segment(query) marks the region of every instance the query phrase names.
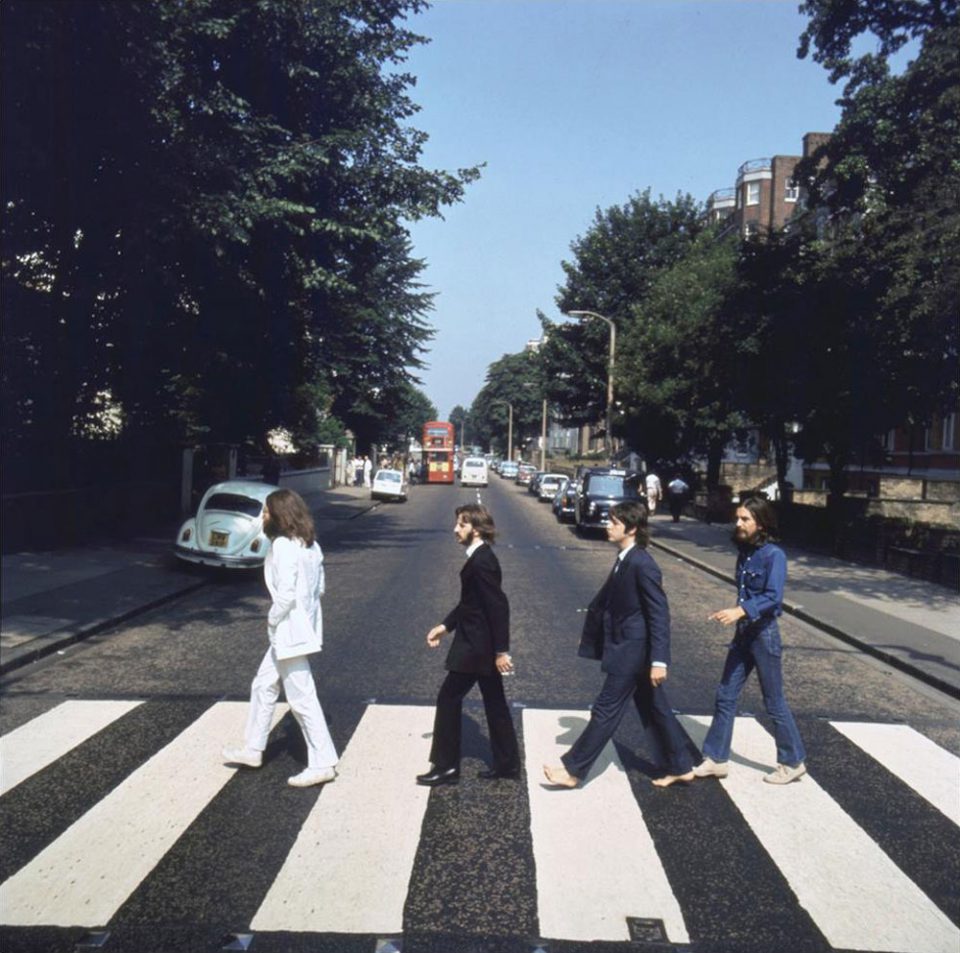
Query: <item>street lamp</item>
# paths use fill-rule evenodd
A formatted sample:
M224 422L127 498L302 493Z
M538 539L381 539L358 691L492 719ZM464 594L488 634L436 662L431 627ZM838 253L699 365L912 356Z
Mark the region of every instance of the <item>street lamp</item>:
M587 310L572 310L566 313L577 317L598 319L608 324L610 330L606 415L606 430L605 443L608 459L612 459L613 450L612 437L613 382L615 362L615 351L616 327L613 320L595 312Z
M508 408L508 435L507 458L508 462L512 461L512 444L513 416L513 408L512 403L504 399L495 399L492 403L496 404L501 403L506 404Z

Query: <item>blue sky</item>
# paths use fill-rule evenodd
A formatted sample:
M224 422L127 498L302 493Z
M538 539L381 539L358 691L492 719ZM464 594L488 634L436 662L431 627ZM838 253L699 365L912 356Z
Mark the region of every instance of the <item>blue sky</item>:
M422 377L424 389L444 418L457 403L468 407L482 386L489 364L540 335L537 308L560 320L554 301L571 242L590 227L596 208L610 208L649 186L654 196L689 192L702 202L714 189L732 186L742 161L778 154L798 154L806 131L830 131L839 119L838 89L828 83L825 69L794 54L805 23L794 0L438 0L430 10L410 20L409 26L432 41L414 51L406 66L418 79L411 97L423 108L411 123L431 136L422 159L425 166L450 170L486 162L481 180L468 188L464 202L447 210L444 219L411 224L415 255L428 261L424 279L437 296L430 320L436 332Z

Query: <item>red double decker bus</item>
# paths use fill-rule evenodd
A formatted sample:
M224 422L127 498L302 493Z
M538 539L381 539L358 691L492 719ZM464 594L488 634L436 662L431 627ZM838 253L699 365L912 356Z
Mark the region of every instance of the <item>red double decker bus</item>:
M424 478L427 483L454 483L454 452L455 428L451 423L442 421L431 421L424 424L421 445L423 449L423 466Z

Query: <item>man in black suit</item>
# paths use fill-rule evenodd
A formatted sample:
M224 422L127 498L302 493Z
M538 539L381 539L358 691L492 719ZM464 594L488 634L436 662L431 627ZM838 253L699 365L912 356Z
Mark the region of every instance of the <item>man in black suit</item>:
M505 697L502 676L513 670L509 651L509 603L501 587L501 568L491 546L495 535L494 521L486 508L476 503L457 507L454 534L466 551L467 560L461 571L461 596L458 604L441 623L427 633L427 643L432 648L437 648L443 635L453 631L455 635L446 660L447 675L438 696L430 758L431 770L416 777L419 784L430 786L458 782L460 774L462 701L474 684L479 683L484 704L493 756L493 767L480 773L483 779L518 778L520 774L519 750L512 719Z
M665 763L663 776L653 780L654 785L665 787L677 782L688 783L694 779L693 762L686 737L671 708L664 684L670 659L670 618L660 570L647 550L647 510L642 502L626 501L611 508L607 537L619 547L618 557L609 578L593 602L588 617L601 617L597 627L598 647L606 680L592 708L589 724L570 750L562 756L563 767L543 766L548 781L558 787L574 788L579 784L614 733L632 696L644 728L651 734Z

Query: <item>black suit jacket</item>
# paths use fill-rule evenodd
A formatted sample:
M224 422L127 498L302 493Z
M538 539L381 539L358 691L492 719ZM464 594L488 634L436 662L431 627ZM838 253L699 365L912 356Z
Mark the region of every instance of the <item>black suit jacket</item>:
M451 671L487 675L496 673L496 653L509 651L509 603L501 587L502 574L498 560L490 545L484 543L467 559L461 571L461 591L460 602L443 621L444 626L455 635L446 660L446 668Z
M640 675L654 660L670 665L670 623L668 603L662 587L662 575L657 565L646 549L634 546L622 560L616 573L612 573L591 605L595 618L602 610L602 671L613 674ZM598 642L600 633L596 632Z

